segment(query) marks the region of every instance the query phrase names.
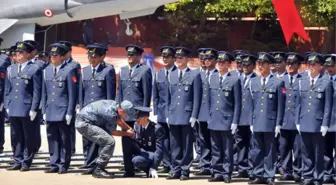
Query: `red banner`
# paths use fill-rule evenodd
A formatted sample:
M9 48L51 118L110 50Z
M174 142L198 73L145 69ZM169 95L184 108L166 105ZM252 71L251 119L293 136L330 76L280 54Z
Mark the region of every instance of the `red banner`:
M285 38L287 45L288 45L294 33L295 33L310 43L310 39L305 31L299 14L294 3L294 0L273 0L273 4L279 19Z

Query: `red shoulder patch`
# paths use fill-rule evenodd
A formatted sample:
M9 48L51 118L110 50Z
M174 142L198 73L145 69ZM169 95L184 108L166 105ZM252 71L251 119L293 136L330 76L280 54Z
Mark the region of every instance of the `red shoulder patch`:
M284 86L282 89L282 93L285 94L286 94L286 88Z
M5 73L1 73L1 79L5 79Z
M72 76L72 81L75 83L77 83L77 79L76 76Z

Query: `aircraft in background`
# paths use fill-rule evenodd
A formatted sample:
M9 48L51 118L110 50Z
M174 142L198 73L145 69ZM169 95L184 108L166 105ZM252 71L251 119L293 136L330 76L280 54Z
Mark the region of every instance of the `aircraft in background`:
M35 30L35 25L45 26L68 22L83 20L114 15L119 15L121 20L153 14L158 7L170 3L178 1L179 0L9 0L0 0L1 7L0 8L0 37L4 39L1 47L9 47L19 40L34 40Z

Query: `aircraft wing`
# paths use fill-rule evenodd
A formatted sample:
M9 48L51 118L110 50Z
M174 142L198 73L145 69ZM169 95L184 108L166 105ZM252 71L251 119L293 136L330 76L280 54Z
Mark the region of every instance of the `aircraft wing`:
M18 19L0 19L0 34L2 33L9 28L19 21Z

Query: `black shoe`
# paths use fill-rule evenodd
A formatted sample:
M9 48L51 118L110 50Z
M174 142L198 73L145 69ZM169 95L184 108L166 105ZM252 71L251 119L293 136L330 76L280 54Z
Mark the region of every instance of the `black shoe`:
M134 177L135 177L135 173L133 172L134 173L130 172L125 172L123 175L123 177L127 178Z
M21 166L19 165L13 165L13 166L6 169L6 170L10 171L14 171L22 169L21 168Z
M0 154L2 154L4 150L5 149L0 149Z
M181 176L173 174L171 174L167 176L166 179L169 180L176 179L180 179Z
M160 170L158 170L158 173L169 173L170 171L170 169L166 167L165 167Z
M268 182L264 179L260 178L256 178L255 180L248 182L248 184L268 184Z
M311 181L304 181L303 180L302 185L313 185L315 184Z
M255 176L253 175L249 175L249 177L248 177L250 181L251 181L255 180Z
M105 170L98 167L93 171L92 177L93 176L95 178L105 178L110 179L114 178L114 175L110 173L109 173Z
M12 165L15 163L14 159L9 159L11 160L6 163Z
M183 174L180 178L181 181L189 180L189 177L184 175Z
M207 170L200 170L202 171L195 172L194 175L211 175L211 172Z
M85 169L89 168L85 165L81 165L81 166L76 167L79 169Z
M327 179L326 179L322 182L325 184L334 184L335 182L335 180L331 178Z
M279 180L282 181L290 181L294 180L294 177L291 175L284 175L280 177Z
M60 170L59 168L58 174L66 174L67 172L67 170L63 168L61 168Z
M219 175L215 176L211 177L213 178L208 179L208 182L219 182L224 181L223 177Z
M267 182L268 185L275 185L275 183L273 179L268 179Z
M227 177L228 178L224 178L224 183L231 183L231 178Z
M322 183L317 181L313 181L315 182L312 184L317 185L322 185Z
M21 168L20 171L22 172L26 172L30 170L29 167L25 166Z
M193 163L199 163L200 161L200 156L197 156L194 160L193 158Z
M96 168L88 168L87 170L81 173L81 175L92 175L95 169Z
M298 183L302 181L301 177L297 175L294 175L293 177L295 182Z
M247 172L239 172L231 177L235 178L249 178L249 176Z
M50 168L46 170L45 169L44 173L58 173L59 169L58 171L58 168Z

